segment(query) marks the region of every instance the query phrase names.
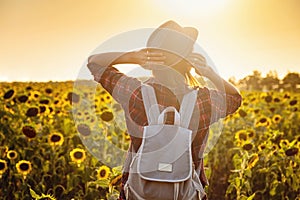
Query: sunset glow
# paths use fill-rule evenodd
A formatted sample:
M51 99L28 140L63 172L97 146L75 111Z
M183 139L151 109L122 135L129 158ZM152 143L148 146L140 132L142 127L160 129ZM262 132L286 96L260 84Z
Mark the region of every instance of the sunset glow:
M230 0L184 0L186 1L178 0L166 0L164 1L157 1L157 6L164 11L169 12L172 14L180 16L183 18L194 18L197 16L201 16L214 15L222 9Z
M73 2L68 0L56 1L42 1L30 0L26 1L8 0L1 0L0 5L0 25L1 29L0 42L0 68L1 72L0 81L29 80L37 81L60 80L75 80L89 55L100 45L115 35L142 28L155 28L168 20L173 20L184 26L192 26L198 29L199 33L197 42L205 51L218 68L218 72L225 78L233 77L241 78L251 74L253 70L260 70L263 75L272 70L276 70L280 78L290 71L295 72L299 71L300 63L299 57L300 47L300 14L299 10L300 4L298 0L289 0L285 1L277 0L247 0L243 1L223 0L185 0L145 1L135 0L121 1L117 0L107 1L90 0Z

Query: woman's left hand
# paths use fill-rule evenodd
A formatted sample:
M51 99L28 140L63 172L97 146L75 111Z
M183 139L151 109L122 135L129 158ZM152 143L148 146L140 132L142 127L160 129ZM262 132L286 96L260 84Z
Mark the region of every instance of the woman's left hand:
M208 65L204 56L198 53L191 53L187 59L192 66L195 70L196 73L201 76L208 77L208 78L215 73L213 69Z

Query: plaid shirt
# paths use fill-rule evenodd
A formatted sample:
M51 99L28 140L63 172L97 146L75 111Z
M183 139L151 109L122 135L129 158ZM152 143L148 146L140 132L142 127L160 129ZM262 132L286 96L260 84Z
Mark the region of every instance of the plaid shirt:
M127 128L131 138L131 143L129 152L136 152L141 144L143 131L143 127L148 124L143 102L141 91L141 81L135 78L129 77L122 73L112 66L108 67L102 67L91 62L88 66L94 77L94 80L100 83L113 97L117 102L121 104L125 114ZM198 90L198 94L196 103L189 127L193 132L192 155L195 166L195 169L200 169L199 177L203 186L208 185L208 182L204 172L203 161L203 156L208 134L209 126L220 119L235 112L241 104L242 99L239 94L231 95L222 91L212 90L205 87L203 88L193 88ZM163 109L168 106L173 106L179 110L180 104L180 97L192 90L187 86L174 96L174 90L171 90L164 86L155 82L155 79L149 79L147 84L151 85L155 90L157 101L161 109ZM122 179L122 187L126 183L128 176L128 171L125 170ZM166 123L173 123L173 116L170 112L166 118ZM125 199L124 191L121 191L120 199Z

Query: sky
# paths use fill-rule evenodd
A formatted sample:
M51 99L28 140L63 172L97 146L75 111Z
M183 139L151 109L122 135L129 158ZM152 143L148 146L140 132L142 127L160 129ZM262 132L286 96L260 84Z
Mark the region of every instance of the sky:
M0 81L57 81L74 80L78 78L81 71L85 66L86 59L97 47L116 35L137 29L157 27L168 20L173 20L184 26L192 26L198 29L199 33L197 41L213 62L221 76L227 79L233 76L239 79L251 74L255 70L260 70L263 76L271 70L276 70L280 79L288 72L299 72L300 66L300 0L185 0L181 1L177 0L112 0L108 1L100 0L0 0Z

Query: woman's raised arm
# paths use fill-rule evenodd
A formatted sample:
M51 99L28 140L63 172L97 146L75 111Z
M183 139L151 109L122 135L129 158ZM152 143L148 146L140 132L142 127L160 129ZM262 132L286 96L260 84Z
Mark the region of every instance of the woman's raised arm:
M99 65L103 67L106 67L117 64L138 64L142 66L148 65L146 64L149 63L155 63L162 64L165 58L162 53L156 50L146 48L137 51L125 52L112 52L97 54L93 55L88 58L88 63L94 63Z

